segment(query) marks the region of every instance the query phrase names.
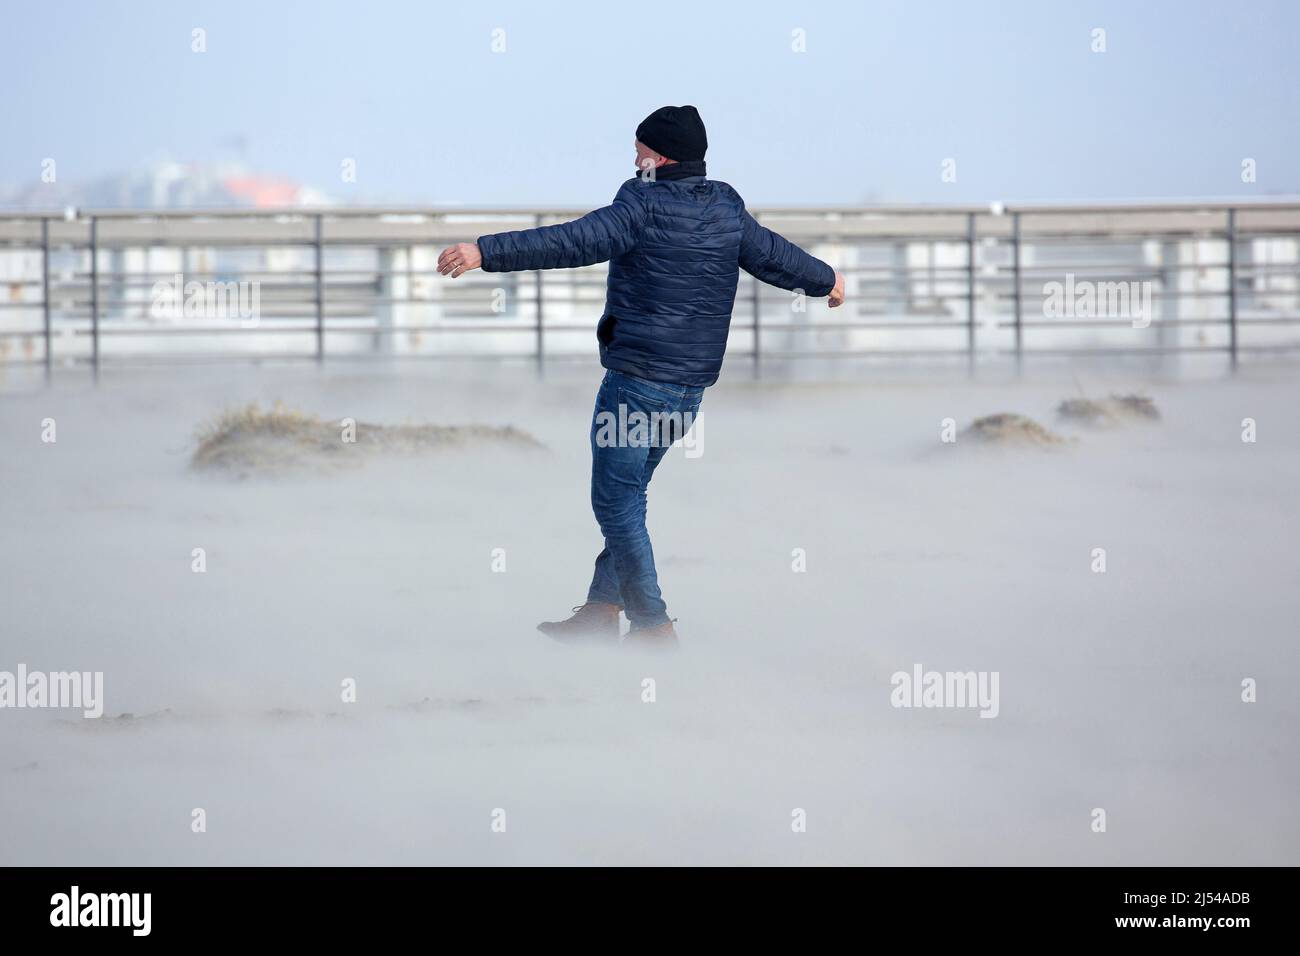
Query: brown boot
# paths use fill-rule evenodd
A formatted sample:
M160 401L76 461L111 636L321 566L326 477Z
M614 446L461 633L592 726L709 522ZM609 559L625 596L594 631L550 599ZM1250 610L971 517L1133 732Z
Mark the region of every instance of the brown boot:
M538 630L557 640L564 642L616 643L620 634L620 618L621 606L607 603L592 602L573 608L574 613L568 620L557 622L545 622L538 625Z
M678 649L679 645L673 622L669 621L657 626L646 628L634 628L624 637L621 646L658 651L669 651Z

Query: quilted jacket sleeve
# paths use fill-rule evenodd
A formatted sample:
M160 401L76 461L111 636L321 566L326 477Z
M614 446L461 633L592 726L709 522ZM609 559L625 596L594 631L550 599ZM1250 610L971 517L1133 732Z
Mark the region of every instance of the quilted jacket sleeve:
M481 236L477 241L482 258L482 269L486 272L501 272L580 267L608 260L629 251L636 243L645 217L644 205L636 189L637 180L632 179L621 187L611 204L567 223Z
M789 291L800 289L808 296L821 297L829 295L835 285L835 272L831 266L801 249L778 234L762 226L747 211L743 213L743 225L739 261L740 267L761 281Z

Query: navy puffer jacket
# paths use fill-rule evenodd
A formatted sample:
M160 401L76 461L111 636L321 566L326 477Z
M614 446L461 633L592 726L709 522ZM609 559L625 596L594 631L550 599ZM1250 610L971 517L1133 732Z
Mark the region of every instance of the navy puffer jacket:
M479 237L483 270L493 272L579 267L610 260L605 308L597 332L604 367L656 381L695 387L711 386L719 377L741 268L773 286L817 297L829 295L835 283L834 269L756 222L732 186L700 176L664 178L671 166L661 168L656 181L634 177L623 184L611 204L568 223Z

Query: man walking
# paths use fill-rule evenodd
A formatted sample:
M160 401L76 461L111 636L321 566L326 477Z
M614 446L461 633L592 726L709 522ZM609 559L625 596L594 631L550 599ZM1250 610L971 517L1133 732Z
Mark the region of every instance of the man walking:
M651 647L675 647L678 639L661 594L646 522L646 487L668 448L685 434L698 412L705 388L717 381L723 360L740 269L771 285L815 297L828 297L831 308L845 301L842 275L755 221L732 186L705 177L706 130L695 106L667 106L653 112L636 129L636 161L640 175L624 182L611 204L568 223L489 235L445 249L438 258L438 272L454 278L479 266L488 272L572 268L609 260L606 306L597 328L601 363L607 371L597 395L590 440L593 457L591 503L605 541L585 601L567 620L540 624L538 629L560 640L619 641L621 611L632 625L623 643ZM643 428L608 427L611 422L648 423Z

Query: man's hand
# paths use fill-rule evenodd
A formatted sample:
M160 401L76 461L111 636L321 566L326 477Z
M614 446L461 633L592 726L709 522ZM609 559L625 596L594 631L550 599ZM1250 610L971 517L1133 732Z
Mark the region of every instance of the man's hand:
M828 304L830 308L835 308L841 305L845 300L845 281L843 276L839 271L835 271L835 285L828 297Z
M455 278L466 272L479 268L482 263L482 256L476 244L472 243L460 243L447 248L440 254L437 264L437 269L440 274Z

